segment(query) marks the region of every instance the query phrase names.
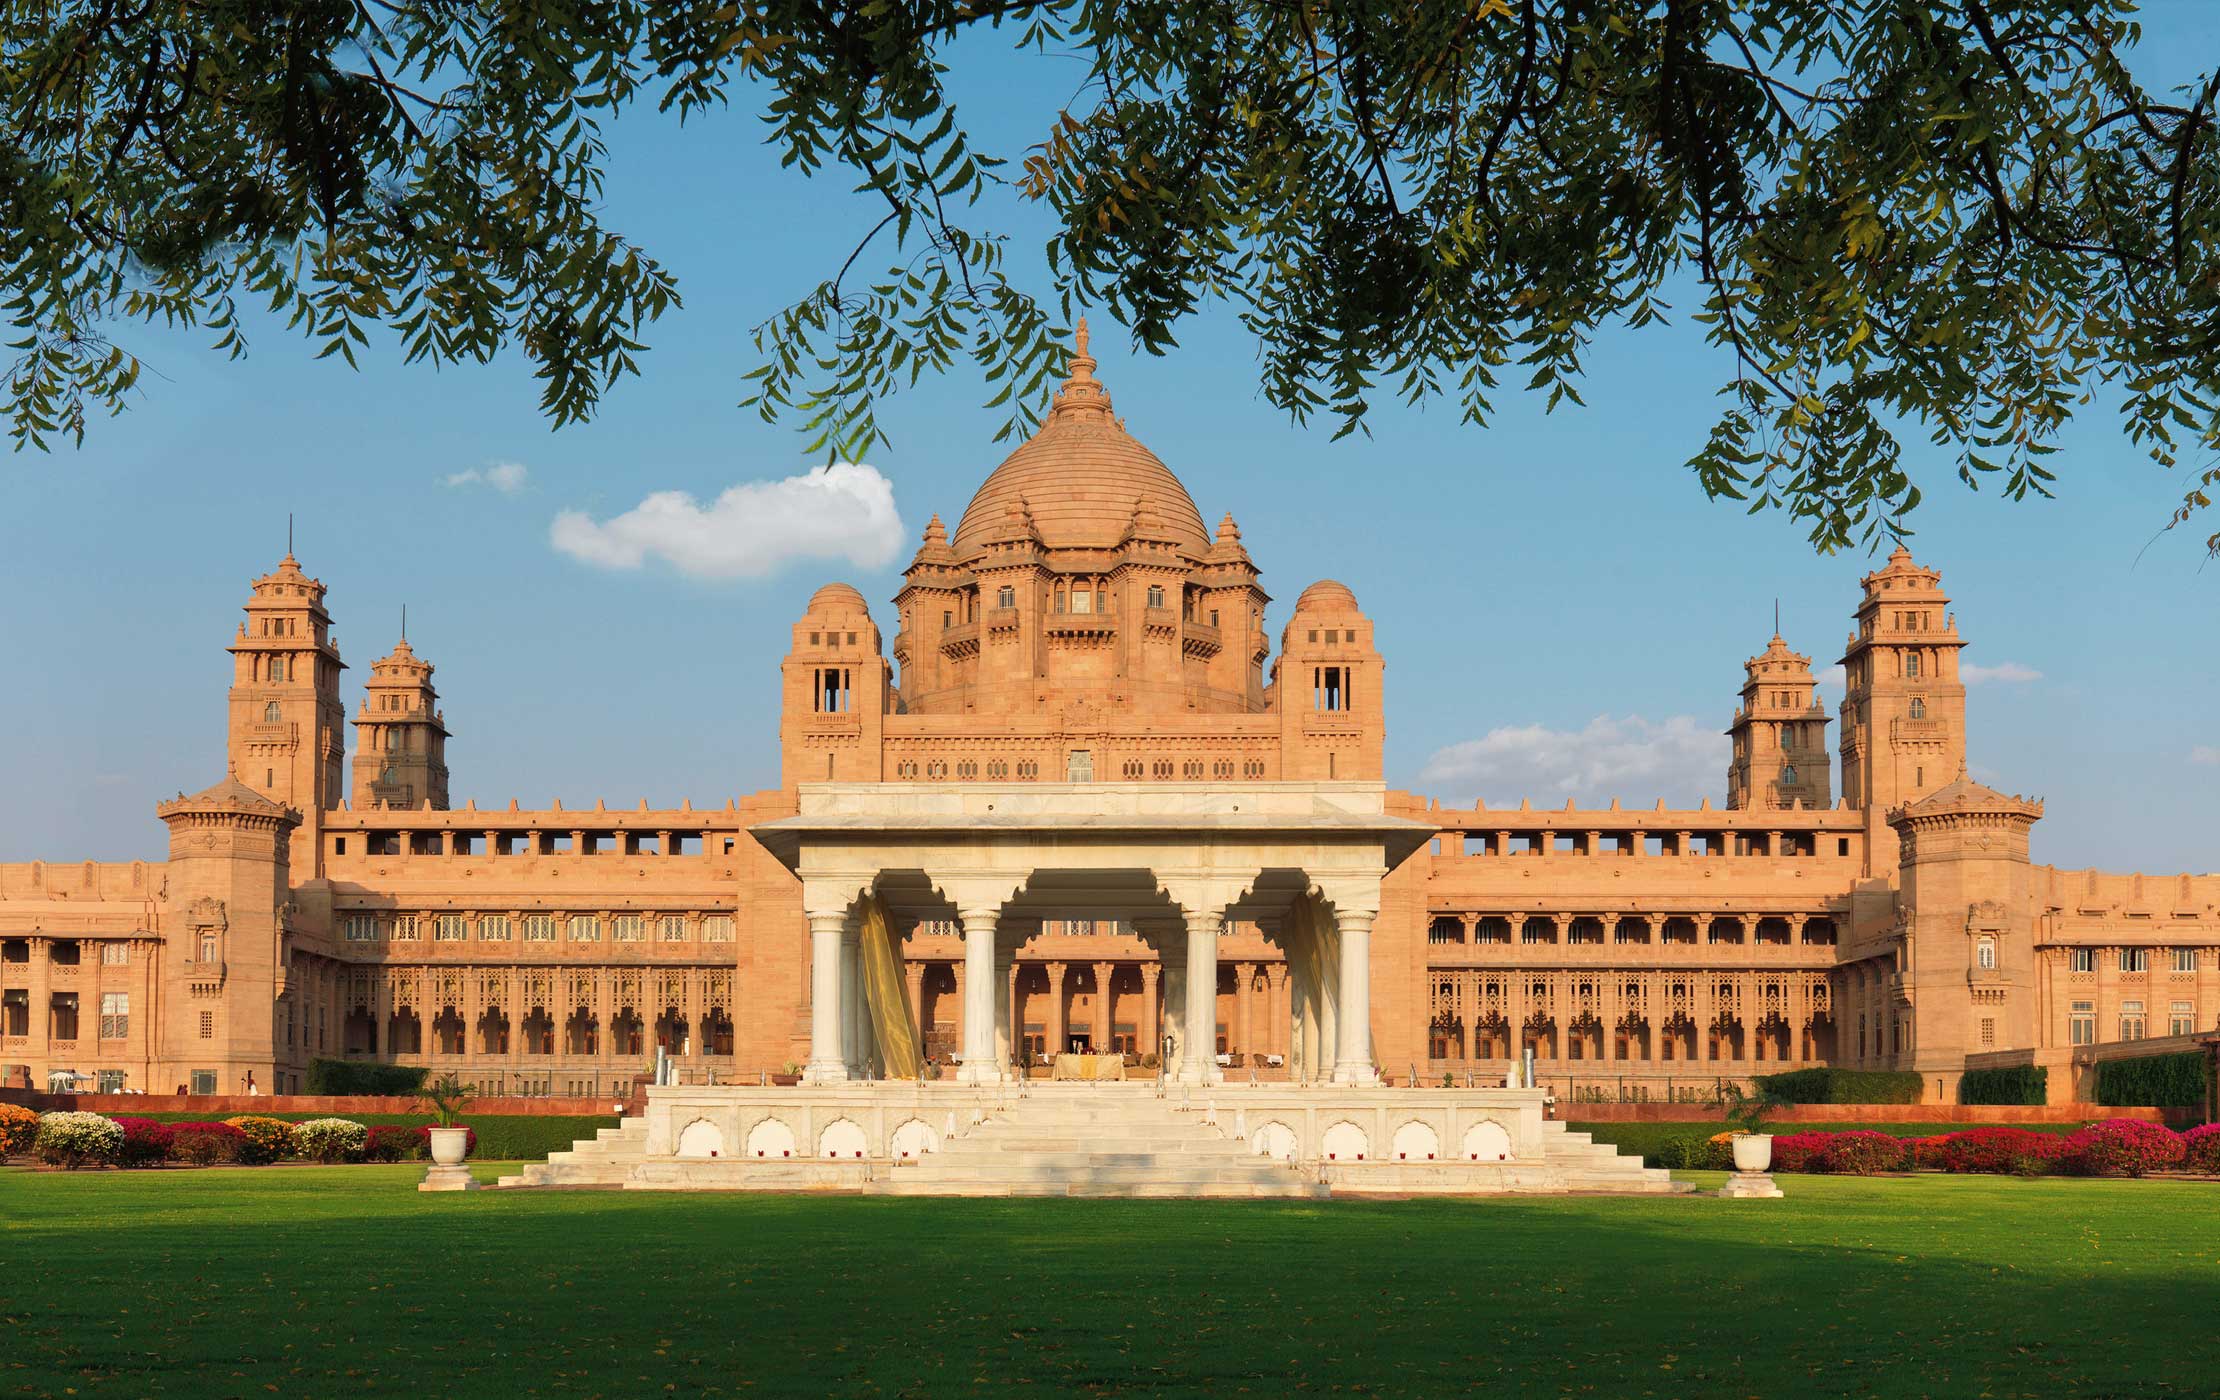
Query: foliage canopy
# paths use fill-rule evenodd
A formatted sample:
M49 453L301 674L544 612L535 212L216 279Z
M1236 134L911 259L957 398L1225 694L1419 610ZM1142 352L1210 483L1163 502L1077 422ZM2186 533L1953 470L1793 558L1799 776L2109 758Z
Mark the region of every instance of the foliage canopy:
M1823 550L1895 529L1919 497L1899 435L1924 432L1970 484L1991 477L2011 496L2045 491L2058 432L2092 399L2116 405L2130 437L2184 477L2180 524L2220 485L2220 73L2163 95L2145 90L2125 61L2140 35L2130 0L1474 0L1459 4L1205 0L914 0L910 3L372 0L0 0L0 301L14 338L5 400L18 446L83 435L88 408L121 409L139 378L128 322L185 324L243 353L242 304L269 307L326 355L353 360L381 325L414 361L483 360L512 345L530 357L555 424L583 418L637 363L647 325L680 303L673 275L600 218L605 122L643 103L684 115L743 96L790 167L851 179L880 222L758 333L744 402L805 427L827 455L860 456L884 440L876 407L894 388L969 360L1016 433L1034 421L1075 305L1107 306L1150 351L1168 350L1196 310L1227 303L1258 342L1264 395L1289 413L1359 430L1377 399L1445 400L1483 424L1508 387L1578 404L1583 351L1601 329L1658 322L1685 289L1723 368L1719 417L1689 461L1708 493L1790 512ZM980 150L951 100L950 75L990 42L1082 56L1085 79L1022 154ZM1044 269L1016 269L993 220L1002 199L1032 200L1052 215Z

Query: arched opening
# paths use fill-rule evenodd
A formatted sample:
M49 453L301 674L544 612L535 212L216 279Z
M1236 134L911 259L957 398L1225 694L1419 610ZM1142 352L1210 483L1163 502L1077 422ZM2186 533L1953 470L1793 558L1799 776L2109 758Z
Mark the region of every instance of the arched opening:
M724 1135L722 1129L705 1119L694 1119L681 1130L676 1143L676 1155L681 1158L703 1159L721 1157L724 1149Z
M580 1006L567 1017L564 1027L564 1053L573 1056L594 1056L599 1052L599 1022L588 1007Z
M793 1131L783 1122L775 1118L765 1118L754 1125L747 1138L745 1150L748 1157L755 1159L784 1159L793 1157L796 1145Z
M655 1023L655 1042L668 1056L679 1056L691 1054L691 1027L689 1021L677 1007L666 1007Z
M389 1020L389 1055L420 1055L422 1051L422 1027L420 1018L415 1009L404 1007L396 1010Z
M1392 1145L1395 1161L1433 1161L1439 1157L1439 1136L1431 1126L1423 1122L1413 1120L1400 1125L1394 1133Z
M611 1019L610 1032L612 1049L617 1055L636 1058L645 1055L645 1024L636 1009L625 1005Z
M728 1014L721 1008L714 1008L704 1013L702 1020L703 1053L715 1056L730 1056L733 1052L734 1035L732 1022Z
M1509 1133L1499 1124L1491 1120L1484 1120L1469 1127L1463 1136L1461 1147L1467 1161L1484 1162L1504 1161L1510 1158L1512 1145Z
M524 1016L521 1027L524 1052L529 1055L552 1055L555 1051L556 1026L553 1018L543 1006L535 1006Z
M509 1053L511 1028L508 1016L498 1007L489 1007L478 1019L478 1040L480 1054L503 1055Z
M342 1039L343 1053L349 1055L374 1055L378 1053L378 1039L375 1019L366 1007L358 1006L348 1012L342 1027Z
M466 1024L454 1005L443 1006L433 1023L434 1042L438 1054L450 1056L458 1056L466 1053Z

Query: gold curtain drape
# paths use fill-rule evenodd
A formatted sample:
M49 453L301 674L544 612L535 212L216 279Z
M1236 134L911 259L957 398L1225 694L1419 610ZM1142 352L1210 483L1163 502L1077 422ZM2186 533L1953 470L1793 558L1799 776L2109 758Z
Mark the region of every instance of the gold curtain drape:
M875 894L864 902L861 913L859 952L867 1021L874 1037L884 1077L891 1079L918 1079L922 1067L918 1031L912 1021L903 968L890 921Z

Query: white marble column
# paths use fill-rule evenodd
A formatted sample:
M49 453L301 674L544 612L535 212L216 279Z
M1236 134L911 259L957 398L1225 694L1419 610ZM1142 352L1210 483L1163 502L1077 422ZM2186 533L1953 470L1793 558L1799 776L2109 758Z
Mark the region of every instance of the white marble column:
M1367 1085L1377 1083L1378 1075L1372 1059L1369 1011L1369 940L1375 914L1369 911L1347 911L1337 908L1334 915L1340 946L1340 969L1337 1014L1339 1042L1333 1077L1335 1083Z
M994 973L995 932L1000 911L992 908L966 908L959 911L965 939L965 998L963 1022L963 1060L959 1081L968 1084L998 1083L1002 1077L1000 1067L994 1060L996 1009L998 983Z
M1216 999L1219 929L1217 913L1186 912L1186 1021L1180 1081L1192 1084L1217 1083L1222 1077L1215 1060L1216 1030Z
M851 1079L869 1078L869 1050L871 1031L868 1023L861 968L860 929L853 919L844 924L841 949L843 1051Z
M1168 1030L1175 1049L1164 1061L1164 1072L1167 1078L1178 1078L1188 1056L1186 1020L1187 982L1184 935L1179 934L1158 940L1161 966L1162 1004L1159 1037L1160 1043ZM1162 1052L1161 1042L1157 1049Z
M848 1073L844 1051L842 963L845 914L809 914L808 919L811 932L811 1058L805 1070L806 1081L812 1084L845 1083Z

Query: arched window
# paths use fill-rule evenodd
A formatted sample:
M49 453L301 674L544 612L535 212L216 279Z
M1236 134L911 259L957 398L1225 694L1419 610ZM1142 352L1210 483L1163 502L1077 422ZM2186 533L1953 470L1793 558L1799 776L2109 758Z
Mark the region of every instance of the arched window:
M1915 719L1923 719L1927 713L1923 697L1914 696L1910 703L1910 718Z
M282 709L280 703L272 701L266 704L263 717L264 723L277 723L282 721Z
M1789 785L1795 784L1798 780L1797 771L1793 764L1785 765L1781 771L1780 782Z

